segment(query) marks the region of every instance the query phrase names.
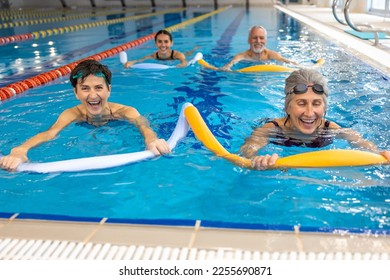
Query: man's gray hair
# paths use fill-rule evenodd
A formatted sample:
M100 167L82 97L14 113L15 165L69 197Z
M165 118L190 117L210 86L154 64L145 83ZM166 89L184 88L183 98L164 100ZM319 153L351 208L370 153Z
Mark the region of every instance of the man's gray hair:
M264 31L266 38L267 36L267 32L266 28L260 25L256 25L252 26L249 30L249 33L248 38L250 38L252 31L256 29L262 29Z

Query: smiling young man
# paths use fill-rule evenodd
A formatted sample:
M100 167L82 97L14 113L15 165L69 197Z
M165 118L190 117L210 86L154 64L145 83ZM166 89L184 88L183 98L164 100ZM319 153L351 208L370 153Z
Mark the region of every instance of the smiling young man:
M269 155L258 155L258 150L270 143L285 146L298 146L314 148L318 148L326 146L332 143L335 137L344 139L348 141L353 145L370 151L382 154L390 162L390 151L379 151L374 143L366 140L358 133L352 129L342 128L337 124L325 118L327 107L328 88L326 79L317 71L310 69L301 69L291 73L287 79L285 85L285 102L284 109L286 116L282 118L278 118L267 122L262 126L255 129L240 148L240 153L246 157L252 159L252 165L257 169L266 169L273 166L279 157L277 154Z
M267 38L267 32L265 28L261 26L253 26L249 31L248 39L248 43L250 47L249 49L234 56L232 60L221 68L222 70L229 71L233 65L243 60L252 61L260 61L275 60L286 63L297 65L297 63L286 58L285 58L277 52L270 50L266 48Z
M10 154L0 159L0 167L11 171L16 169L19 164L28 160L27 154L30 149L44 142L54 139L60 131L73 122L86 122L94 126L101 126L112 120L127 120L137 126L144 139L147 148L156 155L166 154L171 151L166 141L158 138L155 132L151 129L147 120L139 114L135 108L117 103L108 102L111 90L111 72L107 67L94 60L84 60L75 67L70 74L70 81L74 89L75 97L82 103L72 108L67 109L61 113L55 123L47 130L36 135L29 139L21 145L12 149Z

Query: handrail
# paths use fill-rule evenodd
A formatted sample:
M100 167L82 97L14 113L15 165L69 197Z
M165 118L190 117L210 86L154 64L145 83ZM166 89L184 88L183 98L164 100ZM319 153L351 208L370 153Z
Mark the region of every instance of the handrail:
M377 31L374 31L374 26L371 25L367 23L360 24L354 25L351 20L349 14L349 7L352 0L346 0L344 7L344 15L347 23L353 30L361 32L373 32L375 33ZM358 27L361 26L368 27L367 29L361 28ZM372 29L369 29L370 28Z
M333 0L332 7L332 11L335 18L340 24L347 25L347 23L338 17L336 9L337 9L337 5L339 0Z
M350 19L349 14L349 7L352 1L353 0L346 0L345 4L344 5L344 14L347 24L354 30L360 32L371 32L375 34L375 40L374 44L376 47L379 43L379 32L383 32L389 34L390 34L390 30L388 29L381 28L377 28L370 24L366 23L355 25L354 25ZM366 28L358 28L360 27L368 27Z

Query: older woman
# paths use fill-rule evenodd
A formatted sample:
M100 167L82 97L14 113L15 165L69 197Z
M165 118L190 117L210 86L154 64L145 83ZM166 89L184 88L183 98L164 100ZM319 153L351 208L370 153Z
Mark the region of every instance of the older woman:
M240 149L240 153L246 157L252 159L253 166L257 169L266 169L274 164L278 158L278 154L268 155L257 155L259 149L265 146L270 142L278 145L289 146L299 146L315 148L323 147L330 144L335 137L345 139L355 146L369 150L381 154L390 162L390 151L384 151L380 152L372 142L366 140L354 130L350 129L343 129L337 124L325 118L327 107L327 98L329 92L326 79L317 71L310 69L301 69L293 72L286 80L285 87L285 104L284 109L286 116L282 118L278 118L267 122L262 126L254 130L250 137L245 140L245 142Z

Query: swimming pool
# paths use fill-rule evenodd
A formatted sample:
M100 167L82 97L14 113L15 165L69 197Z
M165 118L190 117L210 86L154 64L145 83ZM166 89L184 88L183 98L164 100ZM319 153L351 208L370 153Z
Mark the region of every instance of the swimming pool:
M296 224L309 231L331 231L338 229L354 232L373 232L388 233L390 228L389 209L389 166L349 168L275 170L260 172L244 170L212 155L191 134L178 145L171 156L102 171L56 174L0 173L1 187L1 212L64 215L74 217L106 217L120 219L141 219L206 220L231 226L279 229L290 229ZM312 59L323 57L327 62L320 71L329 78L331 91L328 118L344 126L350 126L383 148L389 147L389 105L385 103L389 88L388 77L364 64L288 17L272 9L253 8L249 11L239 8L232 8L212 17L174 32L175 49L187 50L197 46L209 62L218 65L225 63L233 54L246 49L248 28L262 18L261 24L268 28L268 48L280 50L286 56L301 62L310 63ZM261 74L219 73L203 69L199 66L155 72L122 69L118 56L102 60L113 70L113 89L110 100L134 106L151 121L153 127L161 137L168 138L174 128L182 104L189 101L196 106L214 134L229 151L236 152L254 126L267 117L278 117L282 108L284 74ZM65 77L43 87L35 88L1 104L1 149L4 153L34 134L47 128L62 110L76 104L70 85ZM98 128L72 124L58 138L30 151L29 156L32 161L50 161L79 157L138 151L143 149L140 137L132 127L122 121ZM134 26L125 25L120 28L106 27L106 31L119 29L128 36L114 42L103 40L98 36L93 36L99 46L90 54L136 38L158 30L164 26L145 20L143 33L134 32ZM62 36L50 39L67 50L69 62L79 59L83 49L90 49L93 39L77 34L79 42L73 50ZM154 43L150 41L127 52L130 59L149 54L154 50ZM310 150L299 148L282 149L276 146L269 146L266 151L287 155ZM6 76L7 82L27 74L21 73ZM349 147L341 141L333 144L330 148ZM163 23L165 16L153 18ZM49 55L42 60L50 61Z

